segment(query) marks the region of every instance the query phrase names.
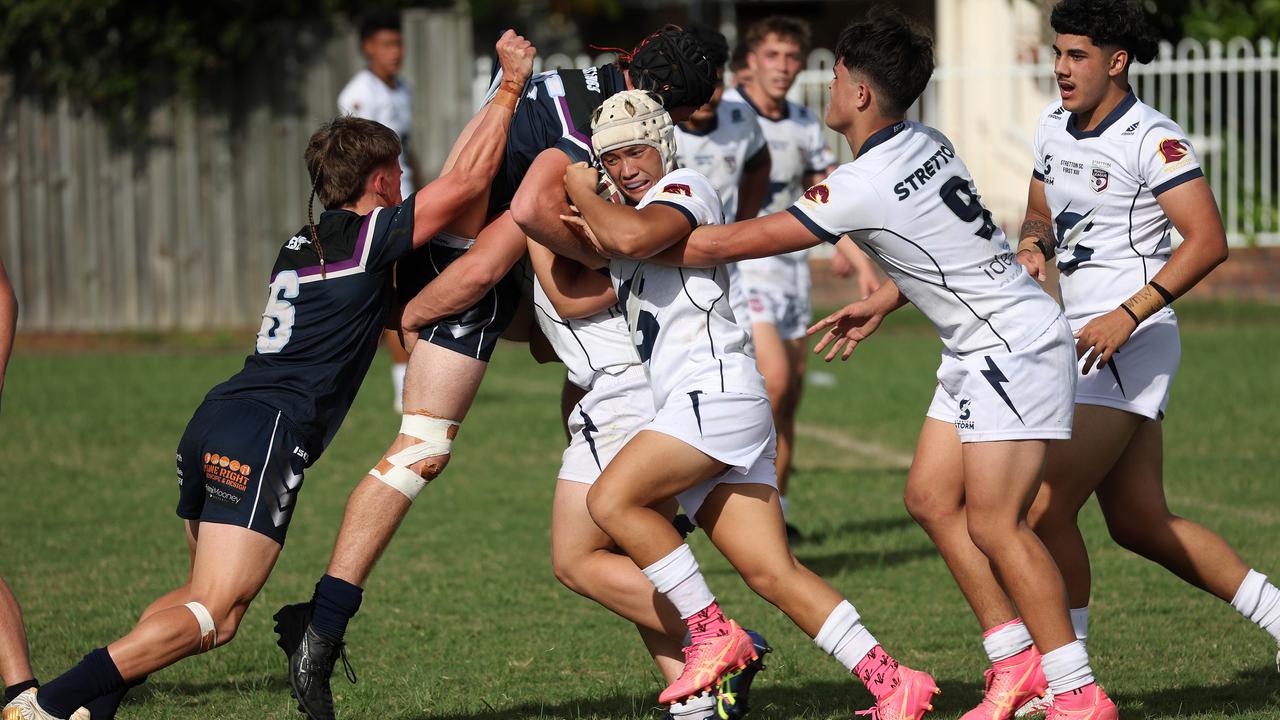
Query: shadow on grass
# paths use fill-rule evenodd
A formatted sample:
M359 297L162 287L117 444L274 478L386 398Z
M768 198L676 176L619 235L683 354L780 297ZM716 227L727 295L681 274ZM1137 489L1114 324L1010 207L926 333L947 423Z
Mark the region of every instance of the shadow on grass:
M853 550L823 554L806 553L802 550L796 553L797 559L806 567L818 575L825 577L844 572L855 572L860 570L883 569L894 567L919 560L937 557L937 550L932 545L902 550L872 551Z
M756 720L788 720L799 717L807 718L852 717L854 712L866 709L872 702L871 697L855 680L844 681L816 681L798 685L772 686L755 690L751 696L750 717ZM615 696L547 704L528 703L502 709L486 709L473 712L399 715L400 720L547 720L553 719L660 717L661 712L652 696L640 697L633 694L620 694ZM972 695L976 704L980 689L970 682L942 681L939 712L946 716L954 716L973 707L968 698Z
M832 539L861 535L889 533L908 528L916 527L916 523L904 512L900 516L873 518L850 521L836 527L812 531L802 529L802 536L796 543L797 548L812 544L820 544Z
M1110 694L1126 718L1141 718L1145 720L1192 716L1204 713L1216 712L1231 717L1253 713L1263 713L1268 717L1280 717L1280 677L1271 667L1240 672L1230 683L1219 685L1195 685L1161 689L1153 692L1127 693L1121 690Z

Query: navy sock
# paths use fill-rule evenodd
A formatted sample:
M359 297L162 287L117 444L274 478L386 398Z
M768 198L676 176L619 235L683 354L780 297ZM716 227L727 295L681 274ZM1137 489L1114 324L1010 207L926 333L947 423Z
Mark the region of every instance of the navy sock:
M40 705L50 714L65 718L69 717L78 709L97 697L115 692L124 685L124 681L105 647L90 651L80 663L39 689L37 699Z
M7 704L17 698L20 694L28 689L35 688L39 688L39 683L35 678L12 685L4 688L4 702Z
M317 583L313 599L314 607L312 626L322 636L329 640L338 642L343 640L348 622L357 612L361 604L363 591L360 587L326 574Z
M148 676L144 676L133 681L127 682L119 689L114 692L95 698L83 706L90 711L91 720L112 720L115 716L120 705L128 692L141 685L147 680Z

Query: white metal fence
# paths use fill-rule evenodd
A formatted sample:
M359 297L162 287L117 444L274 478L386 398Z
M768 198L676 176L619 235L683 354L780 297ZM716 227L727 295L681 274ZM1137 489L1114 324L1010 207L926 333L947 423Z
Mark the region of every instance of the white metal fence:
M1239 37L1228 42L1184 40L1175 45L1164 42L1154 63L1134 66L1130 76L1137 96L1181 124L1195 147L1218 200L1231 245L1280 245L1280 121L1277 117L1280 91L1280 44L1268 38L1255 42ZM1043 48L1034 62L993 67L939 66L928 89L910 115L950 134L973 170L984 198L1004 227L1017 229L1033 160L1032 141L1037 114L1057 96L1050 49ZM820 47L811 52L790 97L825 117L827 90L835 57L831 51ZM613 55L584 56L551 55L542 62L543 68L584 67L613 60ZM477 60L472 98L481 99L492 67L488 57ZM837 134L827 130L829 144L843 162L852 158L849 148ZM960 101L944 102L946 94Z

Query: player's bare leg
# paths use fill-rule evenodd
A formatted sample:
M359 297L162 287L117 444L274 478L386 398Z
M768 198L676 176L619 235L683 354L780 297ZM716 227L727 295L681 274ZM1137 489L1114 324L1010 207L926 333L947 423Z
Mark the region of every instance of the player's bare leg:
M864 626L852 605L836 590L797 560L787 544L785 524L777 491L766 484L722 484L713 489L696 516L713 543L730 562L752 590L783 612L805 633L857 677L876 698L879 713L890 707L902 711L902 718L918 717L929 709L937 686L930 675L901 666L889 656Z
M1055 694L1051 713L1086 709L1097 718L1117 718L1115 706L1095 682L1085 644L1076 638L1069 617L1066 590L1053 558L1026 521L1027 511L1039 486L1048 442L1042 439L965 443L963 447L966 513L969 533L975 545L989 558L996 578L1018 608L1041 656L1041 665L1048 687Z
M1228 602L1232 600L1250 570L1232 547L1212 530L1170 513L1164 491L1162 471L1162 424L1158 421L1144 421L1134 434L1119 460L1096 491L1112 537L1123 547L1163 566L1185 581Z
M786 497L792 464L795 435L795 413L798 402L794 354L788 343L781 338L776 325L765 323L752 323L752 340L755 350L757 367L764 379L776 429L777 451L775 462L775 470L780 496Z
M6 703L28 688L35 686L33 673L30 663L28 645L20 607L15 596L4 581L0 578L0 677L5 687L5 699Z
M932 418L925 418L907 480L904 497L907 510L931 538L984 631L1012 621L1018 616L1016 610L994 576L990 562L970 537L965 512L965 495L962 446L954 425Z
M1086 608L1089 602L1091 578L1087 548L1078 527L1078 513L1123 453L1143 419L1138 415L1100 406L1076 404L1072 439L1049 442L1043 482L1029 513L1030 523L1053 556L1064 579L1071 609Z
M656 592L653 586L628 557L614 552L615 544L596 524L587 512L586 498L590 485L560 479L557 483L552 512L551 549L553 572L567 588L599 603L616 614L636 624L659 669L669 683L678 677L683 666L682 651L686 625L670 602Z
M932 418L925 418L906 485L905 500L908 511L930 536L978 620L983 632L983 646L991 662L982 703L965 716L964 720L998 720L1043 696L1048 687L1040 666L1040 656L1008 596L995 578L989 560L973 542L969 534L965 511L963 449L954 425Z
M78 665L41 688L36 698L43 710L57 717L70 717L76 710L97 698L118 692L131 682L188 657L227 643L234 637L244 613L267 579L281 549L280 543L264 535L238 526L191 521L197 545L186 604L155 610L123 637L104 648L93 651Z
M327 573L353 585L362 586L413 503L406 495L372 475L366 475L350 496ZM406 412L419 413L460 422L469 411L488 363L419 340L411 357L405 390ZM448 454L426 458L410 467L432 477L443 471L449 460ZM421 441L400 433L385 454L389 457Z

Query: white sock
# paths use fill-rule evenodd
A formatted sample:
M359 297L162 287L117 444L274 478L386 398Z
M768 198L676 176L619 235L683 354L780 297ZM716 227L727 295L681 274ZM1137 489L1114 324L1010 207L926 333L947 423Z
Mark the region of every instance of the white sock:
M1023 652L1034 643L1026 627L1020 619L1015 619L983 637L983 646L992 664Z
M394 407L397 412L403 412L403 395L405 376L407 368L407 363L393 363L391 370L391 376L393 388L393 403Z
M1088 620L1089 612L1088 605L1080 608L1073 608L1069 610L1070 619L1076 639L1083 642L1087 640L1088 630Z
M1091 669L1086 648L1082 641L1078 640L1042 655L1042 668L1051 691L1056 695L1066 693L1095 682Z
M716 600L708 587L688 544L682 544L667 556L647 567L642 571L659 592L668 598L679 612L682 618L686 619L711 605Z
M851 603L845 600L835 607L813 641L824 651L834 657L851 672L862 659L879 643L876 639L861 623L859 614Z
M780 496L779 498L784 520L787 515L789 506L789 502L787 496Z
M1231 603L1238 612L1268 632L1280 643L1280 590L1268 581L1267 577L1251 569L1242 583Z
M669 706L670 716L684 720L709 720L715 717L715 696L711 694L692 698L682 703L674 703Z

